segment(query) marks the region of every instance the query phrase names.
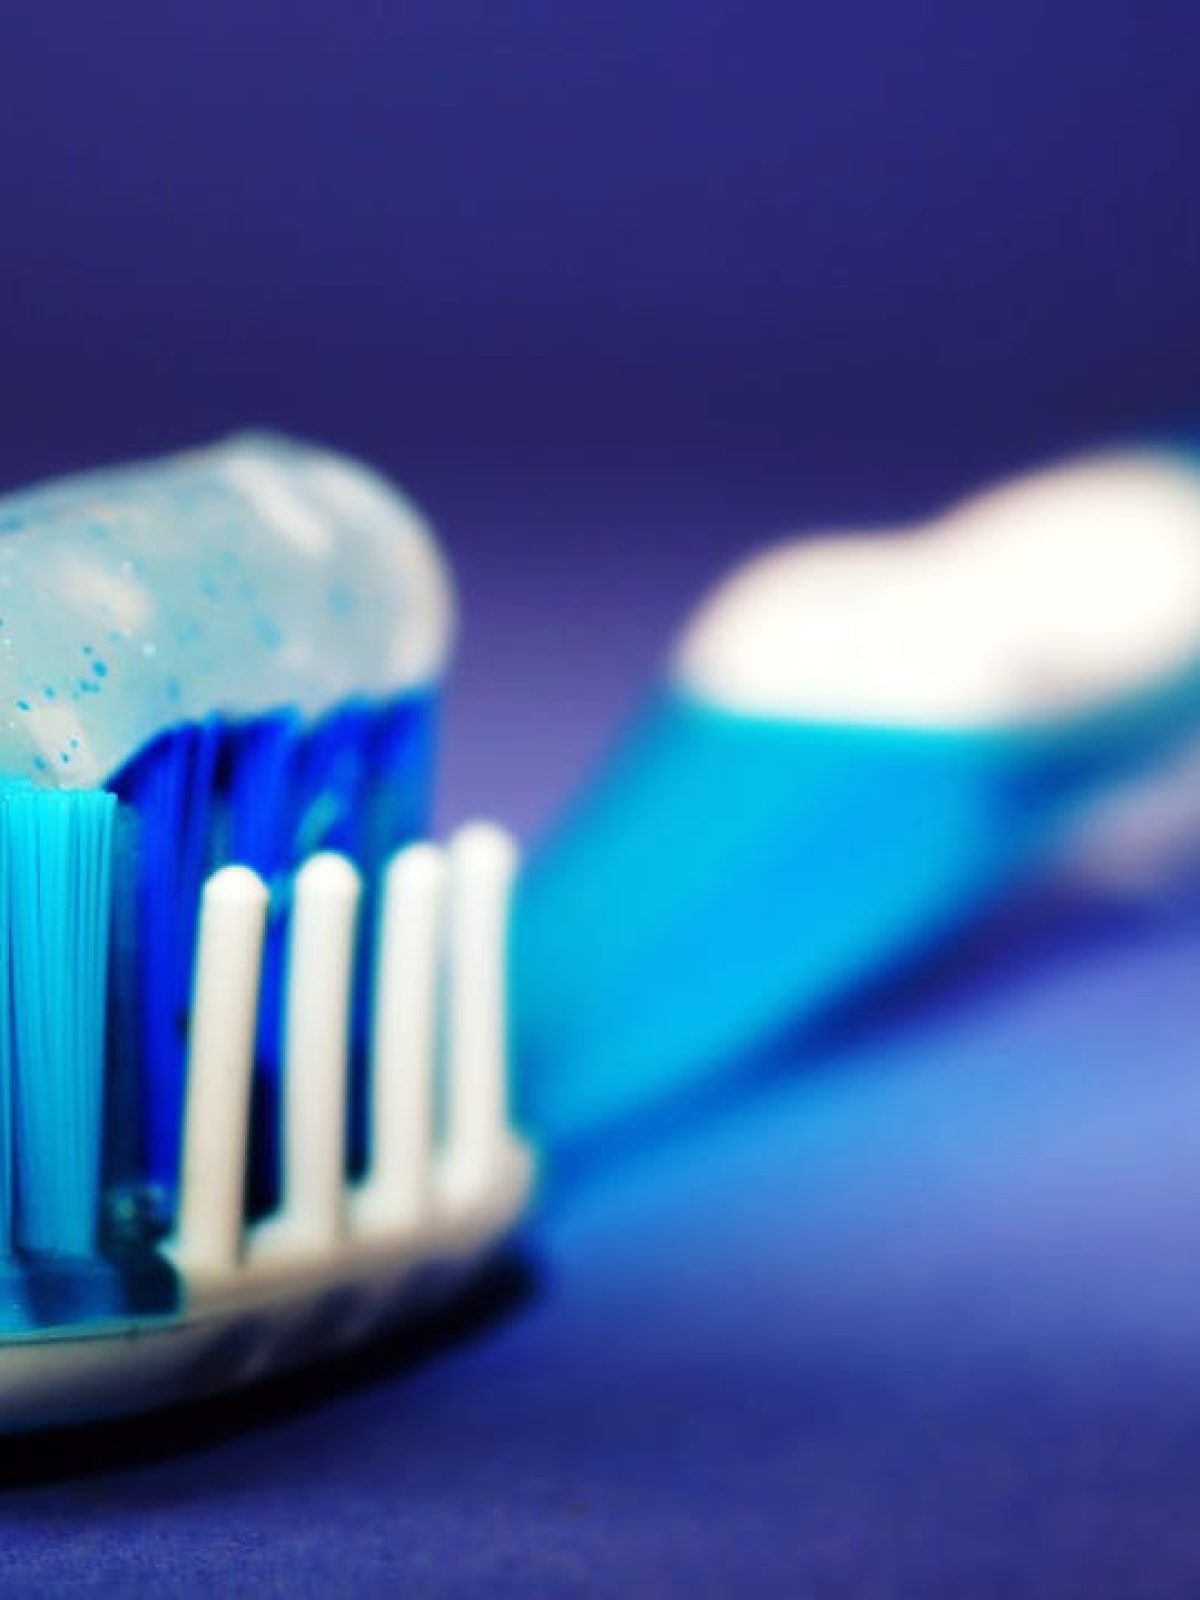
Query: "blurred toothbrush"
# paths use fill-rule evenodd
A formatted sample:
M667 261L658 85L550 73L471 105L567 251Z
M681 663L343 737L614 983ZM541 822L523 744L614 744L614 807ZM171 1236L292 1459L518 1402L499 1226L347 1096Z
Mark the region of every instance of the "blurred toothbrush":
M753 558L717 587L682 632L665 684L530 863L519 894L514 959L522 1093L533 1128L548 1141L569 1141L695 1088L781 1027L798 1027L979 912L1021 876L1088 833L1105 849L1090 822L1184 759L1200 733L1200 463L1187 453L1147 449L1096 455L1018 479L958 505L926 525L894 533L795 540Z
M457 1286L502 1246L531 1200L534 1155L510 1117L505 961L512 844L491 827L468 829L443 852L427 838L435 713L452 618L447 578L429 533L409 503L356 463L283 441L251 439L12 497L0 513L0 700L0 961L0 1431L108 1415L200 1396L345 1347ZM595 788L539 855L518 902L515 994L522 1126L558 1147L696 1086L776 1026L805 1020L966 917L1186 757L1200 727L1200 471L1170 452L1131 452L1073 464L984 495L908 536L800 543L765 555L721 587L684 634L669 681Z

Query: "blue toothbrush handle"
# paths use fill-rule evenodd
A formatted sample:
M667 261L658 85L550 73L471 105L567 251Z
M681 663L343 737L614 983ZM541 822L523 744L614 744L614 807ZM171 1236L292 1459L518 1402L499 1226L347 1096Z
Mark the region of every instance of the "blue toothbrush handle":
M1092 801L1151 763L1200 722L1200 675L1194 672L1176 682L1075 724L1034 730L945 732L795 722L725 713L675 692L649 707L584 800L533 859L518 893L514 946L517 1058L525 1115L539 1139L566 1144L703 1086L777 1029L802 1027L864 983L969 917L1055 847Z

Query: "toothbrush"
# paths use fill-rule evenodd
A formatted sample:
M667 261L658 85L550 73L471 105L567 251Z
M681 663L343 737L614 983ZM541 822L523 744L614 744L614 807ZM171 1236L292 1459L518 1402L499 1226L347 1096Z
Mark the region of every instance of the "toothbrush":
M156 464L97 474L12 497L0 507L0 946L7 969L0 990L0 1430L80 1420L201 1394L339 1347L446 1290L489 1256L521 1214L532 1178L529 1150L509 1128L502 961L513 846L494 828L465 829L444 852L426 839L437 687L453 619L448 580L430 533L413 508L372 473L327 451L249 437Z
M663 685L535 855L519 887L514 936L514 990L524 1108L541 1139L569 1147L696 1090L784 1030L794 1037L877 978L917 955L1003 894L1019 877L1066 854L1107 853L1113 874L1141 851L1132 834L1166 810L1154 792L1167 768L1193 773L1200 734L1200 462L1189 451L1144 446L1083 457L1002 484L909 531L792 541L754 557L719 584L684 629ZM1195 807L1171 802L1179 832L1196 836Z
M0 770L0 944L10 979L0 989L0 1431L114 1415L228 1388L341 1348L452 1291L501 1247L529 1208L536 1161L509 1108L515 1098L539 1145L559 1145L694 1086L775 1025L803 1020L981 905L1075 837L1095 805L1141 787L1193 740L1200 724L1200 478L1186 457L1138 451L1075 464L995 492L902 539L785 548L724 584L685 633L668 686L610 772L523 876L515 921L517 1084L506 1058L506 925L515 854L502 832L479 824L440 849L425 838L437 687L451 627L448 583L428 531L408 503L354 463L278 440L250 439L11 498L0 510ZM1078 604L1080 571L1111 591Z

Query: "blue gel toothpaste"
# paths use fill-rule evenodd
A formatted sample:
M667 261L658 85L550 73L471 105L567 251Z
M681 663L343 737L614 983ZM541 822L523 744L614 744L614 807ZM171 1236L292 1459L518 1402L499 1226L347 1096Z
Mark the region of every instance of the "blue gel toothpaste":
M326 847L350 853L371 880L375 862L428 827L438 686L453 629L449 576L427 526L413 506L375 473L337 454L271 437L247 436L145 465L87 474L0 501L0 945L9 974L0 997L0 1326L61 1322L114 1309L152 1309L171 1297L170 1277L151 1247L170 1226L180 1153L186 1019L199 895L205 876L226 862L246 862L275 884L254 1088L253 1210L273 1202L279 1052L277 996L288 871L301 856ZM360 1159L364 1136L353 1084L349 1164Z
M515 942L518 1042L530 1119L541 1137L567 1141L693 1089L776 1032L802 1027L996 898L1022 872L1080 842L1102 809L1111 818L1195 746L1200 723L1200 467L1185 454L1152 449L1100 454L1006 483L911 531L791 540L752 559L716 588L683 632L664 684L531 862L519 890Z

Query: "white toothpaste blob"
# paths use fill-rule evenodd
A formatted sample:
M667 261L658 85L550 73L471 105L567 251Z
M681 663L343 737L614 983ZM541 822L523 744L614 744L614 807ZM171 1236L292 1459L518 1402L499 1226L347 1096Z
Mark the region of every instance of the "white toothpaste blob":
M954 506L944 515L906 533L795 541L775 547L746 563L718 588L691 623L675 655L674 676L687 691L728 709L757 715L822 721L935 728L1020 725L1081 713L1170 673L1193 657L1200 628L1200 471L1183 456L1147 450L1086 458L1012 481Z
M0 777L66 788L97 787L162 730L217 715L234 720L286 709L312 720L348 699L384 699L437 683L454 629L449 575L429 529L413 505L373 471L332 452L268 436L249 435L156 462L82 475L0 499Z

